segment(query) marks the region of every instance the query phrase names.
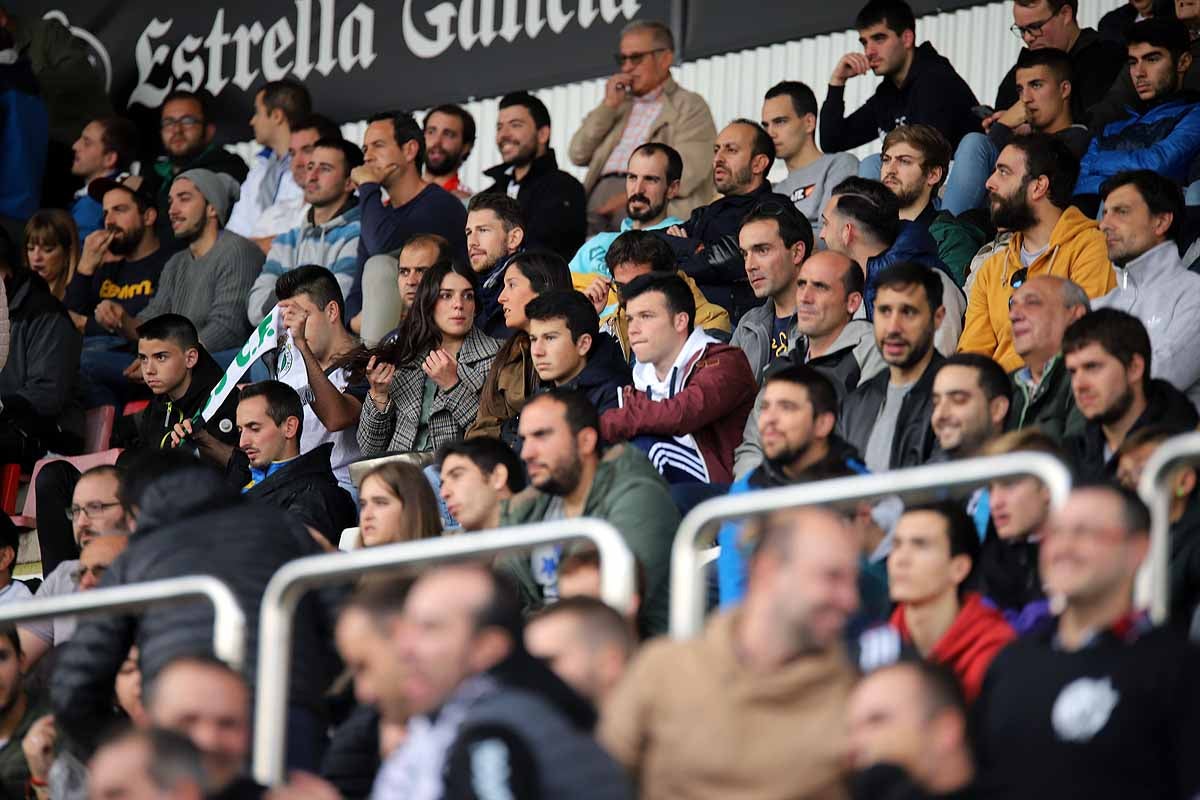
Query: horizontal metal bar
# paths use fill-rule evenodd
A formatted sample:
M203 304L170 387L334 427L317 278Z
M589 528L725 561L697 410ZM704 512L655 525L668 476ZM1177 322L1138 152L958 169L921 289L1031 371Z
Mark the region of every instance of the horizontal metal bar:
M1172 472L1179 467L1196 465L1200 460L1200 433L1188 433L1170 438L1155 450L1144 466L1138 487L1138 494L1151 511L1151 524L1149 553L1135 584L1135 606L1149 609L1152 620L1159 625L1167 620L1169 605L1170 509L1171 495L1167 483Z

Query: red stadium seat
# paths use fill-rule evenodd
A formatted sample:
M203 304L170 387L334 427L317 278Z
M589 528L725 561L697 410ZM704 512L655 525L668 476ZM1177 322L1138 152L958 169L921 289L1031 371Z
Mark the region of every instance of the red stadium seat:
M116 408L110 404L91 409L86 412L84 439L84 454L90 454L108 449L115 422Z
M65 460L71 463L82 472L92 467L107 464L115 464L119 455L123 452L121 448L113 448L80 456L68 457L62 457L56 456L39 460L34 467L21 515L10 515L12 520L17 527L31 529L36 527L36 500L34 488L36 484L37 475L45 464L59 460Z

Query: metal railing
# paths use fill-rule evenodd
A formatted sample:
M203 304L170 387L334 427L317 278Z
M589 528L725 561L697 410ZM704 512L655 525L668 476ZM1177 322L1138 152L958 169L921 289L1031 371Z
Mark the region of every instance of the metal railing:
M1135 585L1135 605L1143 608L1148 607L1153 621L1158 625L1166 621L1169 608L1169 588L1168 573L1170 546L1170 493L1167 482L1173 472L1179 467L1196 465L1200 460L1200 433L1187 433L1168 440L1155 450L1144 466L1138 487L1138 493L1151 512L1151 534L1149 552Z
M234 669L241 670L245 661L246 638L245 615L232 592L224 582L209 575L192 575L98 589L63 596L37 598L0 606L0 622L12 623L70 615L81 616L144 610L148 607L207 599L214 607L213 646L215 655Z
M581 518L501 528L496 530L443 537L303 558L286 564L272 578L263 595L259 631L258 682L255 711L254 776L262 785L278 785L284 778L285 733L294 617L298 602L307 591L318 586L340 583L367 573L493 554L579 539L592 540L600 554L601 599L622 613L628 613L636 590L634 557L615 527L598 519Z
M1071 489L1071 474L1061 462L1047 453L1021 452L935 464L881 473L835 479L715 498L697 505L682 521L672 547L671 566L670 633L678 639L696 635L704 622L704 586L699 564L698 542L702 533L712 523L759 513L816 504L842 504L896 495L904 495L980 484L991 480L1027 476L1038 478L1046 485L1051 497L1051 508L1064 504Z

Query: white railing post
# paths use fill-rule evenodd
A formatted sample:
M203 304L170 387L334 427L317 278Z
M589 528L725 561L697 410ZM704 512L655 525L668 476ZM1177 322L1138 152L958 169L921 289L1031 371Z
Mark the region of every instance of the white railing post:
M1200 461L1200 433L1188 433L1170 438L1154 451L1143 469L1138 488L1138 494L1151 512L1150 548L1135 585L1135 606L1149 609L1152 621L1158 625L1167 621L1169 606L1168 572L1170 547L1170 494L1167 482L1174 470L1182 466L1194 465Z

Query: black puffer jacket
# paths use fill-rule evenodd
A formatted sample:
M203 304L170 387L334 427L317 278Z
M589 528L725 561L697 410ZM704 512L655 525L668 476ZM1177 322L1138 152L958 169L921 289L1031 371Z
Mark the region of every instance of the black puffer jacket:
M319 552L309 533L273 508L246 501L223 483L219 474L200 466L171 472L150 485L142 496L137 531L129 546L102 577L101 588L196 574L212 575L228 584L247 617L246 676L253 687L256 679L259 611L265 585L277 570L289 561ZM148 685L168 662L183 655L212 655L213 608L205 601L147 609L144 615L123 613L82 619L74 638L65 646L50 684L57 724L82 755L94 749L100 725L111 707L115 677L131 646L138 645L143 683ZM313 592L302 601L295 618L289 703L320 712L323 694L339 667L331 644L335 610L340 592Z
M889 469L896 469L926 464L939 449L931 427L932 401L932 384L937 369L945 359L935 350L924 373L904 398L892 443ZM890 370L884 370L859 386L845 398L837 425L837 433L860 453L865 454L870 436L884 402L890 378Z
M146 408L138 417L136 446L140 448L162 448L170 446L170 434L175 424L194 417L204 406L212 389L222 379L224 372L202 344L198 349L198 358L188 389L179 400L173 400L166 394L154 395ZM205 425L205 430L216 439L229 446L236 447L239 438L236 426L236 413L238 402L238 394L235 390L228 397L214 415Z

